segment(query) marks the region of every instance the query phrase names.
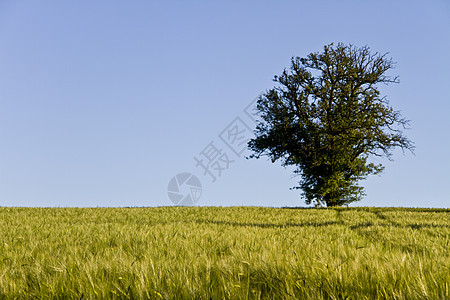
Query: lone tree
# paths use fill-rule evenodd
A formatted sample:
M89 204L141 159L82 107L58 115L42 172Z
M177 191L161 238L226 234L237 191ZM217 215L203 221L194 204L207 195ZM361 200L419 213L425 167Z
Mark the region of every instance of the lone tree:
M391 159L393 148L398 147L413 151L413 142L403 135L401 129L407 127L408 121L390 106L386 97L380 96L378 84L398 83L398 77L390 77L385 73L396 64L385 54L371 53L368 45L360 48L340 43L336 45L325 45L322 53L311 53L305 58L296 57L291 59L290 71L285 69L281 75L273 77L277 85L259 97L257 107L261 118L255 130L256 137L247 143L254 153L249 158L259 158L266 155L274 162L280 160L283 166L296 165L295 174L302 176L297 189L302 189L307 204L315 203L319 205L339 206L360 200L365 194L363 188L358 185L358 181L364 179L370 174L378 174L385 168L380 164L375 164L368 161L370 156L383 156Z

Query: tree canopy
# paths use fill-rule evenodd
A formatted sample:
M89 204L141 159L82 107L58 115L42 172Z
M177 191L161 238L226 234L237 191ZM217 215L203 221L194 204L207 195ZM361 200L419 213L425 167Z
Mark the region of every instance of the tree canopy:
M413 142L404 135L402 130L410 123L391 107L387 98L380 93L379 84L399 83L398 77L392 77L386 74L395 64L386 54L371 53L369 46L358 47L339 43L324 46L323 52L311 53L304 58L292 57L290 69L285 69L280 76L274 76L276 86L262 94L258 99L257 106L260 116L255 132L256 137L250 140L248 146L254 153L249 157L258 158L266 155L274 162L280 160L283 166L293 165L297 167L295 173L301 177L298 188L302 190L307 204L312 203L329 206L339 206L360 200L365 194L358 182L371 174L379 174L383 169L383 165L370 162L370 156L382 156L391 159L393 149L397 147L413 151Z

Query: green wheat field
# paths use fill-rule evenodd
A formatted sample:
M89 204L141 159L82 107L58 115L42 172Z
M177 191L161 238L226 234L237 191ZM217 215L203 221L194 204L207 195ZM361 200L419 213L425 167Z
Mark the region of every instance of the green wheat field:
M0 298L77 299L107 298L130 299L380 299L450 299L450 209L362 208L305 209L249 207L171 207L149 208L14 208L0 207Z

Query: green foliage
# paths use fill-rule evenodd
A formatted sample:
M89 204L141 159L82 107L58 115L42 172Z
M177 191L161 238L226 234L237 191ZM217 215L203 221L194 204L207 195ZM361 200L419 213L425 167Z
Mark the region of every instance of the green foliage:
M273 299L450 299L450 225L449 210L378 208L290 209L253 207L164 207L160 208L0 208L0 299Z
M301 176L300 186L307 203L325 204L329 206L340 206L360 199L364 195L363 188L356 183L368 175L380 173L384 167L380 164L376 165L367 161L371 155L391 157L391 150L396 147L413 150L412 142L405 137L399 128L404 128L409 122L402 118L399 112L390 107L386 97L381 97L377 84L398 83L397 77L391 78L385 73L395 65L386 55L371 54L368 47L357 48L351 45L324 46L324 53L311 53L305 58L292 58L290 70L286 70L273 80L279 84L259 98L257 108L261 114L261 119L255 131L256 137L249 142L249 148L255 152L250 157L258 158L266 154L273 162L280 160L283 166L293 165L297 166L296 173Z

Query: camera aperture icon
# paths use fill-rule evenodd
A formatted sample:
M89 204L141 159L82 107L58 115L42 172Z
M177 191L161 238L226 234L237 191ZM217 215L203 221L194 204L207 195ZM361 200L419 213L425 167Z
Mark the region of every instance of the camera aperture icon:
M200 180L194 175L186 172L178 174L171 179L168 185L168 195L170 200L176 205L185 206L189 206L193 205L197 202L200 197L202 192L202 188Z

